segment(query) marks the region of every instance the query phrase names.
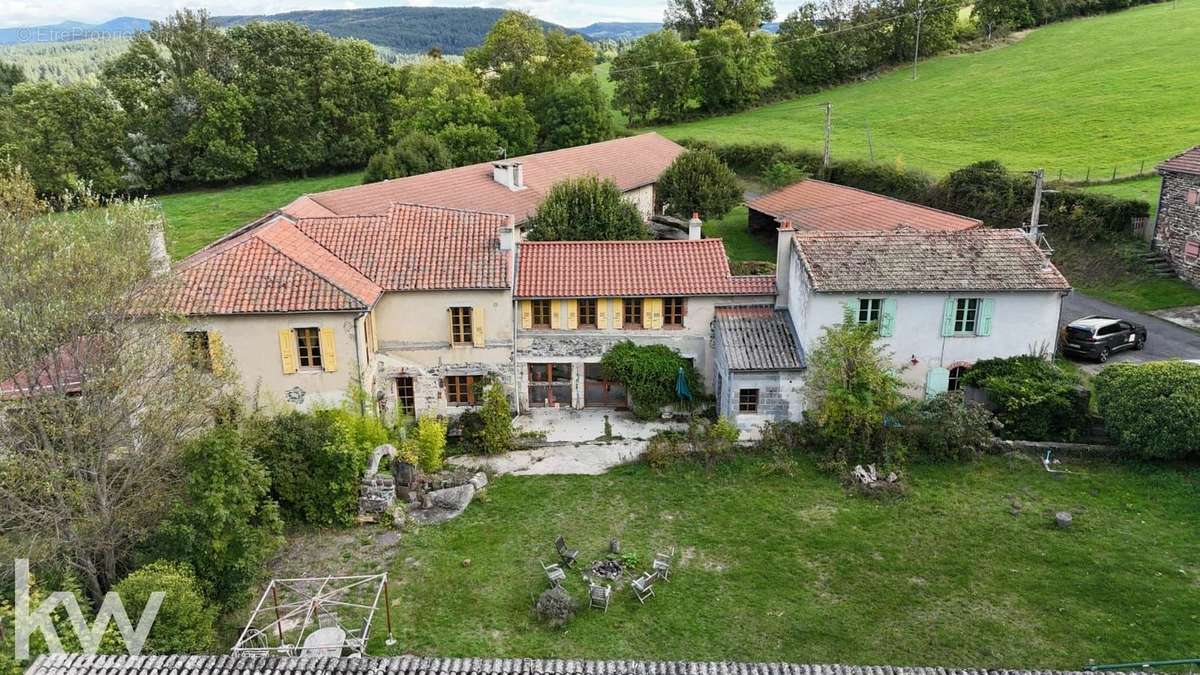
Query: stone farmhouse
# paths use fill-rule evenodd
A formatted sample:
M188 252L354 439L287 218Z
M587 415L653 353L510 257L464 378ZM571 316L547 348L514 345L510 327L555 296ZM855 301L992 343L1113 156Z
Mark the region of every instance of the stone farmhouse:
M389 413L455 415L477 406L475 385L483 378L499 378L516 408L617 408L629 403L623 384L606 380L599 365L603 353L619 341L668 345L693 362L722 413L747 429L769 420L798 419L804 408L805 355L825 326L840 322L847 311L854 320L876 323L916 393L954 389L963 369L978 359L1054 349L1060 304L1070 287L1039 249L1019 230L989 230L970 219L812 180L784 190L790 194L824 193L819 220L791 208L778 226L775 275L733 275L721 240L702 238L695 220L685 241L525 242L520 228L553 182L594 170L615 180L648 217L653 212L654 181L682 149L654 134L307 196L226 236L176 265L175 309L189 318L188 340L207 361L235 363L247 393L261 400L304 407L339 402L352 387L361 386ZM830 195L843 196L844 221Z
M1178 276L1196 286L1200 286L1200 145L1167 160L1156 168L1162 177L1159 206L1154 229L1154 243L1156 248L1163 252Z

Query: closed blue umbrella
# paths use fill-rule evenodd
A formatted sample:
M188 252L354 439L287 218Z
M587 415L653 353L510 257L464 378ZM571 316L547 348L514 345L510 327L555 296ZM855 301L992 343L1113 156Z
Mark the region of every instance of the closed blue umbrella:
M676 394L681 400L685 399L689 401L693 401L693 395L688 385L686 376L682 367L680 367L677 372L676 387Z

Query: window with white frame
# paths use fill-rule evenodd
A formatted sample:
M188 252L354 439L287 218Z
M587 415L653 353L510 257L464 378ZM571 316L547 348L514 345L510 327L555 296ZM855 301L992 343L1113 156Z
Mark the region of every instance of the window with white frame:
M954 332L960 334L973 334L977 332L978 327L981 299L977 298L958 298L956 303L953 327Z

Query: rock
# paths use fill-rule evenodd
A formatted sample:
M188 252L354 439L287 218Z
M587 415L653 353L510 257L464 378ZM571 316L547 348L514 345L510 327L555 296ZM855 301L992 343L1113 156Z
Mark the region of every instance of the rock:
M466 568L471 566L471 559L465 559L462 561L462 565L465 569Z
M1055 522L1059 529L1067 529L1071 527L1073 522L1073 517L1071 513L1063 511L1065 512L1057 512L1055 515Z
M621 545L619 540L614 538L610 540L609 548L611 554L616 555L620 555L621 551Z
M380 546L389 547L394 546L400 542L401 536L399 532L391 531L378 535L375 540L376 545Z
M467 482L474 487L476 491L481 490L488 485L488 480L487 475L483 472L478 472Z

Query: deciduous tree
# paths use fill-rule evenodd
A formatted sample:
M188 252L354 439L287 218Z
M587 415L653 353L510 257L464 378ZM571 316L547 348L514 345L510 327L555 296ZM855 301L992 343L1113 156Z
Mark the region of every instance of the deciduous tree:
M699 65L697 88L702 109L710 113L732 110L748 106L758 101L766 78L772 70L774 57L769 36L762 33L747 35L736 22L728 21L717 28L705 28L700 31L696 49Z
M775 9L772 0L668 0L664 23L666 28L677 30L686 40L695 39L702 29L718 27L729 21L736 23L745 33L756 31L765 23L775 19Z
M595 78L590 76L556 83L541 99L540 104L542 111L538 147L542 151L577 146L611 139L615 133L610 104Z
M657 199L670 215L687 219L694 213L699 213L704 219L720 219L742 200L742 191L736 174L710 150L702 148L687 151L675 159L659 178L657 185Z
M554 185L530 222L528 238L534 241L586 241L647 239L649 234L638 208L625 199L620 189L610 180L591 175L562 181Z
M682 41L674 31L666 30L644 35L613 60L611 77L615 84L614 104L634 122L660 121L667 122L680 118L691 104L695 89L697 66L694 49Z
M363 183L368 183L426 173L451 168L452 160L449 150L437 137L422 131L414 131L405 135L393 145L380 151L372 156L363 179Z

